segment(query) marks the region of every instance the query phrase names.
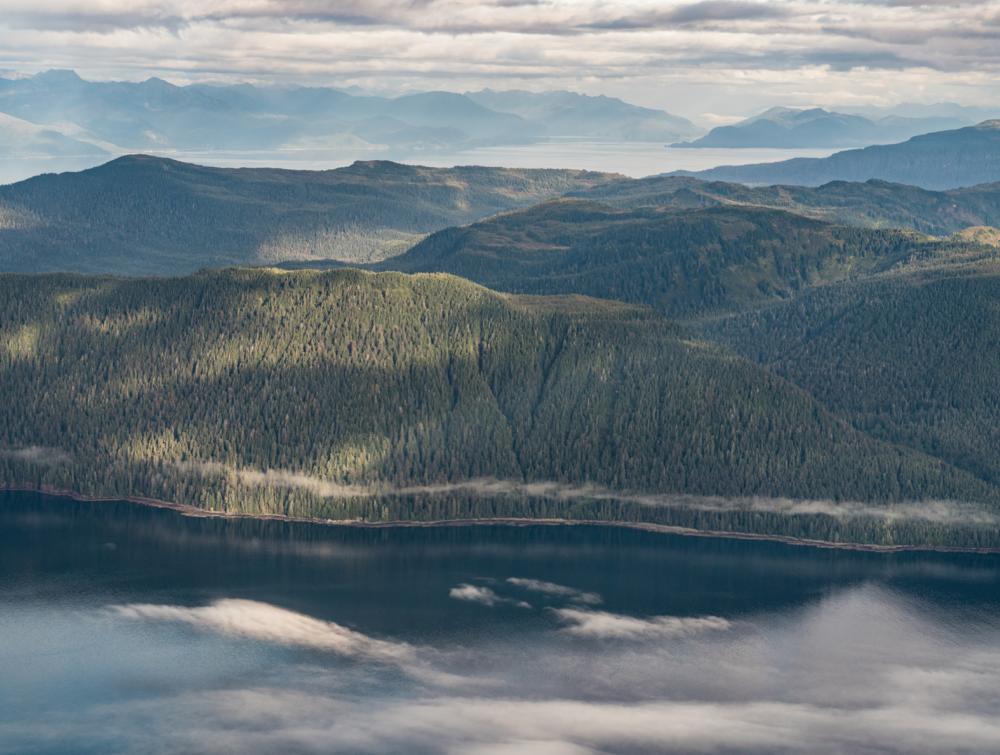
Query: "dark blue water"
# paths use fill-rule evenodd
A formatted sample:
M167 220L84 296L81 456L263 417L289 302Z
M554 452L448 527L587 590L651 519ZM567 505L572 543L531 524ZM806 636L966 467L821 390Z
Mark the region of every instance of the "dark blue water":
M977 555L856 553L763 543L691 538L589 526L353 529L282 523L190 518L124 503L81 503L31 494L0 494L0 752L407 752L1000 752L1000 557Z

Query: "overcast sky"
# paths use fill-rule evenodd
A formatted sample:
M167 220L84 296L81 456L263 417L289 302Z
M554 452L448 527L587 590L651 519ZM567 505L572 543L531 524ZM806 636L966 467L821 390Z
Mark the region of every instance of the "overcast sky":
M629 0L361 0L349 3L319 0L0 0L0 69L28 73L54 67L73 68L90 79L142 79L154 74L175 82L198 80L274 81L363 87L381 90L500 88L560 88L619 96L630 101L704 119L746 113L768 105L892 104L898 101L1000 103L1000 0L884 0L873 2L834 0L705 0L701 2Z

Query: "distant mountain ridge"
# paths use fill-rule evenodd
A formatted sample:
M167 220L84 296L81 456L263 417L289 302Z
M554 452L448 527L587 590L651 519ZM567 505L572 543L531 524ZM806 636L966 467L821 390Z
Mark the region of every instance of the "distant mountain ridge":
M621 177L582 171L476 168L433 169L378 161L327 171L213 168L140 155L120 158L99 167L77 173L45 175L0 188L0 270L29 272L62 271L174 275L207 267L312 259L371 261L402 251L429 232L524 206Z
M923 133L971 125L969 121L960 118L887 116L876 121L862 116L829 111L821 108L802 109L775 107L755 116L731 125L714 128L706 135L692 141L677 143L672 146L683 148L831 148L856 147L897 142Z
M948 189L1000 181L1000 120L991 120L969 127L920 135L898 144L875 146L840 152L825 158L797 158L780 162L735 166L724 166L702 171L677 171L669 175L688 175L710 180L730 181L751 184L795 184L813 186L833 181L864 181L874 179L914 185L929 189Z
M258 87L250 85L197 84L178 86L156 77L140 82L89 82L70 71L53 70L24 78L0 79L0 112L56 131L70 124L81 140L115 145L118 152L166 150L299 150L350 149L354 154L368 150L374 157L386 151L458 150L493 145L529 143L554 136L620 140L673 140L698 133L687 119L605 97L595 98L568 92L483 92L463 94L441 91L420 92L391 98L349 92L327 87Z
M587 200L562 199L430 235L407 252L377 265L379 269L407 272L443 272L461 276L497 290L529 294L580 294L648 305L668 317L685 319L743 309L790 298L811 286L887 270L916 256L936 255L940 246L967 245L962 241L938 242L913 232L839 226L784 211L747 206L716 206L703 209L653 208L617 209Z
M658 110L631 105L616 98L604 96L591 96L563 91L553 91L537 93L520 90L484 90L466 93L467 97L495 111L515 114L530 122L542 124L548 136L637 141L669 141L677 135L690 135L699 133L700 129L687 119Z
M694 208L735 205L781 209L814 218L843 224L879 228L906 228L938 236L950 235L975 226L1000 226L1000 184L985 184L944 191L936 191L874 179L863 182L833 181L817 187L787 185L757 186L676 176L656 176L647 178L616 181L586 189L569 192L569 196L589 199L621 208L661 207Z

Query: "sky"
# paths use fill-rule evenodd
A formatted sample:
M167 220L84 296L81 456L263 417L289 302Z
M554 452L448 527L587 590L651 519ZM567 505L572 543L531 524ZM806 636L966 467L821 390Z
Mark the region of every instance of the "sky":
M211 80L358 86L382 93L437 89L460 91L482 88L568 89L593 94L605 94L712 123L777 104L857 106L946 101L968 104L1000 104L1000 0L877 0L871 3L854 0L659 0L359 0L352 2L301 0L2 0L0 18L0 70L24 74L52 68L73 68L86 78L140 80L155 75L177 83Z

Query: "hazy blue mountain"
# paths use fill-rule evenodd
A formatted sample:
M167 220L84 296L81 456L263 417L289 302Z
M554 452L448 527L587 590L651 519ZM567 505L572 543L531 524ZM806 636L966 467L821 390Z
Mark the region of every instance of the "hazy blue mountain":
M87 157L107 155L106 151L96 144L69 136L55 129L49 128L0 112L0 153L6 156L16 155L22 158L57 157Z
M828 111L820 108L802 109L774 107L758 115L735 124L715 128L699 139L672 145L676 147L695 148L792 148L853 147L897 142L927 132L969 125L967 121L953 118L888 116L877 121L857 115Z
M500 144L527 143L554 136L583 136L591 139L668 141L696 134L698 130L686 119L605 97L589 97L568 92L482 92L466 95L443 91L421 92L398 97L384 97L323 87L290 87L207 84L177 86L156 77L142 82L89 82L70 71L54 70L26 78L0 80L0 112L40 125L69 124L120 151L187 150L349 149L377 154L381 151L456 150Z
M788 210L805 216L844 224L877 228L907 228L934 235L949 235L973 226L1000 226L1000 183L986 184L944 191L936 191L873 179L863 182L835 181L816 187L786 185L754 186L676 176L654 176L641 179L625 179L571 192L571 196L595 200L620 208L664 207L687 208L740 205Z
M793 184L814 186L836 180L851 181L865 181L873 178L919 186L931 189L946 189L1000 181L1000 119L959 129L920 135L901 143L839 152L826 158L797 158L785 161L737 166L724 166L696 172L678 171L671 175L689 175L711 180L732 181L750 184Z
M975 124L1000 117L1000 105L964 105L951 102L940 102L936 103L901 103L889 106L844 106L835 108L840 112L860 115L875 120L890 118L909 118L950 120L956 124L952 128Z
M26 272L55 271L101 272L121 274L178 274L212 266L313 259L371 261L402 251L429 232L531 204L621 176L580 171L477 168L432 169L379 161L357 163L347 168L325 171L211 168L146 156L128 156L80 173L48 174L0 188L0 270Z
M498 90L486 89L465 94L468 98L494 111L514 114L542 128L548 136L585 138L624 141L667 141L699 133L699 129L687 119L659 110L635 106L616 98L601 96L592 96L564 91L551 91L538 93L521 90Z

